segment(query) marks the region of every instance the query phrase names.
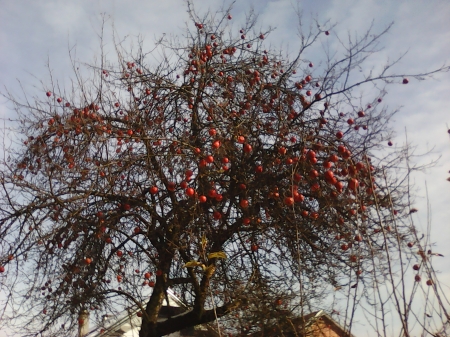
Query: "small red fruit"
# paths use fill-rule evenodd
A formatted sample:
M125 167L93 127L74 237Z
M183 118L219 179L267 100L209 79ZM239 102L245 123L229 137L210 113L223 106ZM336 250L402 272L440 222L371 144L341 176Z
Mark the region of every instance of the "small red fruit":
M199 197L199 202L201 203L205 203L207 201L207 197L203 195Z
M46 91L46 96L49 97L53 94L49 91L47 93Z
M350 179L350 180L348 184L349 189L354 191L358 188L359 184L358 180L354 178Z
M404 78L402 82L404 84L408 84L409 82L410 81L406 78Z
M195 190L192 188L187 188L186 193L187 196L192 197L195 195Z
M240 205L242 208L246 208L250 205L249 204L248 200L243 199L243 200L240 201Z
M167 187L168 191L172 191L171 192L175 191L176 184L173 182L169 182Z
M258 245L254 244L251 245L251 250L252 252L256 252L258 249L259 248Z
M342 139L343 135L343 132L342 131L338 131L336 134L336 136L338 139Z
M144 274L144 276L146 279L150 279L151 275L151 273L147 272Z
M309 174L310 178L313 179L317 178L319 175L319 173L315 170L311 170Z
M150 193L154 195L155 194L158 192L158 188L156 186L152 186L149 190Z
M291 206L294 205L295 200L293 199L295 198L289 197L285 197L284 202L287 206Z

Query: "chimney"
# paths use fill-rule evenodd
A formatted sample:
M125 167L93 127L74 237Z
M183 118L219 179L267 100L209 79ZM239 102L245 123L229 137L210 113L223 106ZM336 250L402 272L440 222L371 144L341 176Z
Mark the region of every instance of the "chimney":
M87 335L89 331L89 313L86 309L82 309L79 314L78 321L78 337L83 337Z

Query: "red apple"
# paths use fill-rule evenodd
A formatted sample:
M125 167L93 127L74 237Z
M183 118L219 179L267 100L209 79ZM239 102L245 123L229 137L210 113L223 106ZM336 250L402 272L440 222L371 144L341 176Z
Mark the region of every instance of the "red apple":
M169 182L167 186L168 191L172 191L171 192L175 191L176 186L175 182Z
M356 191L356 189L357 189L359 185L359 181L356 179L355 178L351 178L348 183L348 186L350 190Z
M252 151L252 146L248 144L245 144L243 148L244 152L247 153L251 153Z
M218 140L217 140L212 143L212 147L213 149L217 149L221 146L221 142Z
M294 205L295 200L293 199L295 198L289 197L285 197L284 201L285 205L290 206Z
M250 205L249 204L248 200L242 199L240 202L241 209L242 208L246 208Z
M195 194L195 190L192 188L187 188L186 191L186 195L189 197L193 197Z

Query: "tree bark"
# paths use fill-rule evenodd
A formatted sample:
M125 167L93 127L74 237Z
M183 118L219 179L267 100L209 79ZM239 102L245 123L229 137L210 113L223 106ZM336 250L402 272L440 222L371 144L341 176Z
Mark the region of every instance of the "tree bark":
M213 309L204 311L200 316L197 311L191 311L168 319L162 322L159 322L154 325L149 323L145 324L144 321L139 334L140 337L160 337L194 326L211 322L218 318L223 317L235 309L240 305L240 301L236 301L217 308L216 307L215 313Z

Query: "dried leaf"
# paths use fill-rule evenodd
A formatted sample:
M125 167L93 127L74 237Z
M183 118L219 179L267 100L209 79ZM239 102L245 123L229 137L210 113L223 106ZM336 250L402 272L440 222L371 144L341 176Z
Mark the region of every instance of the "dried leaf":
M214 265L209 265L211 266L206 267L204 270L207 277L210 278L214 273L216 269Z
M203 234L201 241L203 251L206 247L208 241L207 240L206 236L204 235Z
M222 259L226 259L227 257L225 253L226 252L220 251L219 252L215 252L208 254L208 259L218 258Z
M187 262L184 266L186 268L191 268L199 266L203 265L201 264L203 263L196 261L191 261Z

